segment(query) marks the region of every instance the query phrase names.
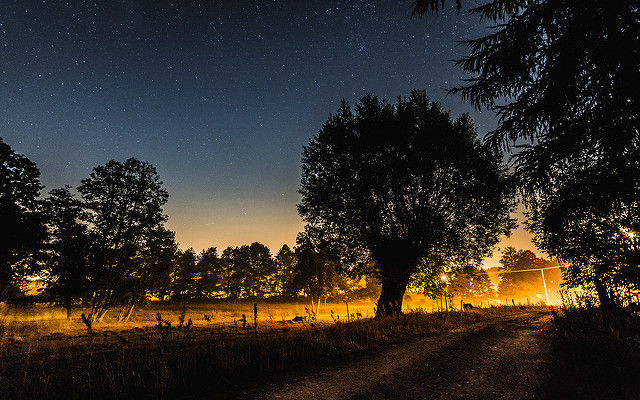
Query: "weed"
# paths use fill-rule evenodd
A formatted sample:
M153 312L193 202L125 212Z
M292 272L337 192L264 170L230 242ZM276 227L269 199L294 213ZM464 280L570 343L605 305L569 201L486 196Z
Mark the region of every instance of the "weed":
M161 337L165 340L168 338L171 328L171 322L168 320L163 319L161 313L157 313L156 317L157 323L157 324L153 327L160 332Z
M331 317L334 322L337 323L339 322L340 317L337 313L336 315L332 309L331 308L330 313Z
M317 315L316 311L312 310L308 310L310 309L307 307L305 307L305 311L308 315L308 319L311 321L316 321L317 319Z
M81 315L81 319L82 321L85 325L86 326L88 335L93 335L93 327L92 329L93 322L91 318L86 316L83 312Z

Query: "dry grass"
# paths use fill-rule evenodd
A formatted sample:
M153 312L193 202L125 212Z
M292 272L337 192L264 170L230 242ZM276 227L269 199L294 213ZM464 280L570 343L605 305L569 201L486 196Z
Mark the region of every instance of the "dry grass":
M94 334L89 335L77 316L82 310L76 310L73 321L67 321L64 310L47 307L14 308L5 306L0 310L0 393L9 398L115 398L145 398L196 397L233 392L264 376L308 369L364 349L372 349L391 341L435 331L451 330L509 309L503 308L461 313L425 313L421 307L430 305L419 298L406 304L414 310L397 319L373 320L373 302L348 304L352 314L359 312L363 317L350 323L334 323L331 314L340 315L340 321L346 321L346 304L321 305L318 322L292 322L293 316L306 315L304 303L281 304L258 303L258 333L254 334L252 320L254 303L225 303L188 306L182 326L177 317L183 312L180 306L154 305L137 310L131 322L117 325L112 316L96 326ZM245 328L240 320L243 313L249 320ZM161 328L156 319L158 312L162 318ZM187 327L189 317L194 324ZM172 323L169 329L163 321Z
M639 313L620 311L625 318L624 329L621 335L615 334L606 328L602 320L601 312L595 301L578 297L564 301L561 308L554 310L553 334L551 343L552 361L550 365L550 378L545 389L549 399L636 399L640 398L640 333L640 317Z

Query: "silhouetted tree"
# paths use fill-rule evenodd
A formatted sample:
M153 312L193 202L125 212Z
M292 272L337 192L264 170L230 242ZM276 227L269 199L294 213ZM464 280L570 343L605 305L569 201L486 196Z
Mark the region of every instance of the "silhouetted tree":
M494 0L469 10L485 20L498 23L490 35L464 42L471 54L456 62L473 76L462 86L451 90L469 99L478 108L485 107L496 111L500 119L499 127L487 137L494 146L519 146L515 158L515 170L530 211L530 230L534 233L536 242L545 252L572 266L566 278L569 284L595 288L604 311L615 307L612 294L620 290L638 288L638 260L636 240L625 232L638 233L638 179L640 175L639 146L640 93L634 86L640 76L640 36L639 1L537 1ZM413 3L413 13L419 15L436 10L445 2L437 0L418 0Z
M16 284L27 275L29 271L28 264L33 264L33 256L39 252L46 234L42 216L38 211L38 196L42 187L39 180L40 173L35 163L24 156L16 153L13 149L0 138L0 226L3 232L0 242L0 301L16 296L19 292Z
M277 289L275 280L276 276L276 265L269 248L263 244L254 241L249 247L250 263L247 285L247 290L254 297L263 297L275 294Z
M507 183L508 177L499 155L481 146L471 119L465 114L455 120L436 103L431 103L423 91L414 90L409 98L399 98L395 106L370 95L362 98L353 111L344 101L337 113L331 117L304 149L302 162L301 203L297 206L302 217L344 256L342 261L354 266L370 255L379 265L382 287L377 309L379 314L400 313L403 296L411 274L415 272L420 260L440 257L448 264L464 265L481 260L497 242L500 235L509 233L514 224L509 216L514 196Z
M310 298L313 306L313 310L317 312L320 299L325 298L334 294L339 283L338 265L339 261L337 257L325 243L317 241L306 232L300 232L297 237L295 251L296 260L295 271L292 283L293 291L297 293L301 291Z
M495 298L496 291L486 271L480 267L470 266L454 273L450 279L449 290L454 297L458 297L467 302L486 302Z
M162 226L158 226L154 230L149 232L148 236L139 250L139 254L131 265L132 267L115 294L114 299L120 310L117 321L128 321L136 305L145 304L151 295L162 292L177 262L177 245L173 232L166 229Z
M223 271L221 259L218 256L216 247L210 247L200 253L198 257L197 268L199 274L199 278L196 289L199 295L205 298L213 298L218 296L221 289Z
M628 295L640 289L640 247L638 240L640 229L640 179L639 147L633 156L628 157L626 174L613 170L596 158L590 163L585 163L582 170L566 171L564 175L558 178L554 186L539 194L535 202L535 207L529 214L528 228L534 235L536 246L567 264L563 272L565 283L570 287L580 286L597 294L605 314L617 314L616 308L626 306L629 301L638 301Z
M275 258L276 268L277 269L276 276L277 286L276 290L279 295L285 295L290 296L294 295L292 285L295 274L296 257L294 251L287 245L285 243L277 253Z
M228 247L222 252L220 259L223 273L222 276L222 290L227 298L236 299L240 297L242 289L242 277L240 272L236 268L236 260L239 250L238 248Z
M86 225L80 222L84 212L81 201L77 199L71 194L69 185L62 188L51 190L43 205L49 233L46 247L46 261L44 265L44 270L39 273L46 283L44 293L48 299L61 300L67 310L67 318L71 318L71 310L72 302L85 296L90 288L89 279L92 274L89 261L93 242Z
M146 266L141 255L153 240L156 233L164 231L164 223L167 218L162 209L168 198L168 193L162 186L156 171L152 164L131 158L123 162L111 161L102 166L95 167L89 178L83 180L78 189L84 201L84 205L89 214L87 219L98 239L99 244L93 259L95 274L92 278L93 285L92 310L89 317L93 320L100 319L111 306L119 303L132 305L143 299L147 288L141 286Z
M546 301L545 290L545 283L543 283L541 268L550 268L558 266L557 261L539 258L531 250L517 250L511 246L504 249L500 262L501 266L500 271L500 282L498 288L500 298L515 299L529 298L531 296L540 295L542 300ZM553 290L557 290L559 281L559 270L550 270L545 272L548 277L544 280L548 286L546 290L551 290L551 285L552 281L556 283Z
M526 297L528 293L539 291L542 286L541 272L534 270L540 268L539 259L531 250L517 250L513 247L508 247L503 250L503 254L500 260L501 267L500 280L498 291L501 298Z
M171 279L172 272L177 270L178 246L175 240L175 233L162 227L159 227L151 234L142 251L142 259L143 265L141 269L143 272L137 282L141 290L135 291L140 295L145 295L145 299L141 299L141 302L146 300L149 295L155 296L161 300L165 300L169 296L172 282ZM129 315L133 308L129 309Z
M173 292L172 299L179 300L184 304L188 301L200 296L197 289L200 276L197 266L197 258L194 249L190 248L186 250L177 252L176 264L176 268L172 275L172 286Z

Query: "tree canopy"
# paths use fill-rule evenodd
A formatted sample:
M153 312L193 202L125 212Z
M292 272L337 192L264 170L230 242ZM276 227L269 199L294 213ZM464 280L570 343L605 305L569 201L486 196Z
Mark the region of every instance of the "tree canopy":
M370 94L360 99L354 110L344 102L336 114L332 115L304 149L302 161L302 179L299 191L302 196L298 209L308 225L319 232L352 267L371 256L379 266L382 286L378 307L379 313L395 313L400 311L402 299L408 281L421 259L439 258L450 264L464 265L478 262L490 252L500 235L509 233L514 224L509 214L513 204L513 193L499 154L482 146L472 122L466 114L454 120L438 103L429 101L424 91L414 90L408 98L399 97L395 106Z
M558 261L541 258L529 250L518 250L512 247L508 247L503 250L503 254L500 260L500 282L498 286L498 294L502 299L523 301L527 299L546 301L546 296L558 291L561 279L559 275L558 265ZM542 268L546 277L544 283L542 277Z
M46 281L45 293L50 300L62 300L67 308L67 318L70 318L72 302L86 295L90 288L88 279L91 274L89 261L94 237L89 234L87 226L80 221L85 214L81 201L74 197L69 186L51 190L48 197L44 201L44 207L49 234L45 248L47 254L43 269L38 273Z
M42 187L39 180L40 173L35 163L24 156L16 152L0 138L0 219L3 232L3 238L0 242L0 301L14 295L16 281L25 275L26 261L39 252L46 234L42 215L39 211L39 202L38 197Z
M496 24L491 34L461 43L469 48L469 54L456 62L472 77L450 92L459 93L479 109L485 107L497 112L500 121L497 129L488 135L488 142L495 146L514 150L514 165L520 188L529 207L529 227L541 249L572 266L566 271L569 285L595 286L602 304L609 304L609 298L621 289L638 289L639 259L635 235L640 227L637 202L640 186L638 182L640 145L639 125L640 95L634 84L640 77L640 0L613 1L492 0L469 10L482 19ZM416 0L412 5L413 13L418 15L439 11L445 0Z
M113 304L119 304L124 307L130 307L145 298L148 284L141 284L154 277L147 274L147 265L143 256L146 248L153 244L164 243L154 240L165 231L164 224L167 218L162 209L168 198L168 193L163 187L155 168L150 164L131 157L123 162L112 160L103 165L95 167L89 178L83 180L78 188L88 212L87 219L99 241L93 260L94 264L92 280L94 287L91 318L100 318Z

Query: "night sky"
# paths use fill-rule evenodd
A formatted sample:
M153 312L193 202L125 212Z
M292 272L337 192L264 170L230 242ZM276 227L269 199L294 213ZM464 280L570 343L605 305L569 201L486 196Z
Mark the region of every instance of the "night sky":
M169 216L168 228L175 231L180 247L198 250L211 246L234 246L260 241L276 252L285 242L292 246L303 225L297 211L301 148L345 99L352 104L368 92L393 100L399 95L408 95L413 88L426 89L432 100L438 100L455 115L469 111L482 135L496 126L495 116L489 112L478 113L456 96L445 97L444 89L457 84L465 75L450 61L466 53L455 41L479 36L487 31L475 16L458 15L453 7L438 16L410 18L410 0L377 2L355 1L165 1L159 0L63 1L1 0L0 5L0 138L39 165L44 193L67 184L76 187L98 164L134 157L153 163L171 196L164 210ZM527 235L520 231L507 243L520 248L532 248Z

